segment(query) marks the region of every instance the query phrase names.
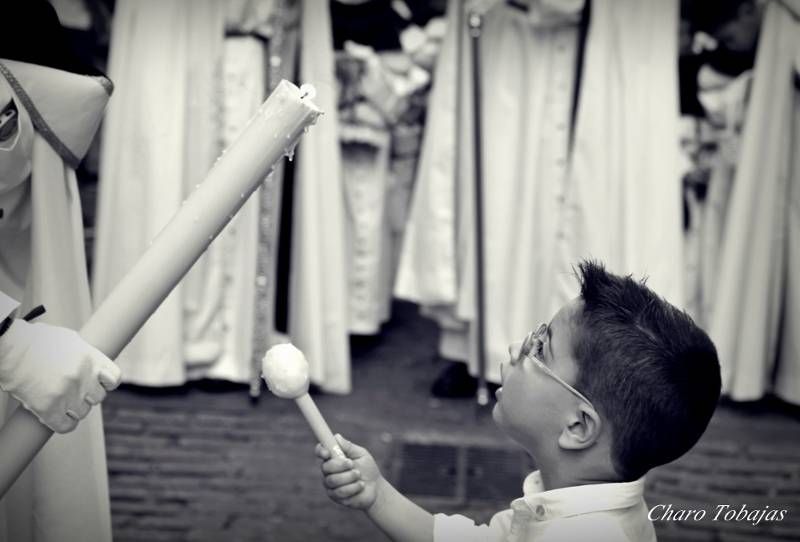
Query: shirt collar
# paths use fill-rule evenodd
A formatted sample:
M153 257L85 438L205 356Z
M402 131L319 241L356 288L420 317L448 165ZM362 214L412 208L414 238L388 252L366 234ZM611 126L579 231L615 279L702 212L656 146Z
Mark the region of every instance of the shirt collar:
M631 482L588 484L561 488L545 491L539 471L535 471L526 477L523 486L524 497L516 500L512 503L513 510L532 513L536 519L544 520L631 507L643 501L644 478Z

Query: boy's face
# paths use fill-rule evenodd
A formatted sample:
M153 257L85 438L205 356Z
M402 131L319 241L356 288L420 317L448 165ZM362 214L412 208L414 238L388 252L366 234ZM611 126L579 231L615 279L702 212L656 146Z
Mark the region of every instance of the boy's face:
M582 308L582 301L578 298L561 308L549 323L547 332L542 334L540 347L536 352L538 359L554 374L549 374L527 356L518 357L522 343L518 342L509 346L509 361L501 363L502 386L497 392L497 402L493 411L493 419L507 434L529 450L537 447L537 443L558 438L564 426L565 414L571 410L580 399L557 379L559 378L572 387L578 375L578 367L572 351L572 339L576 332L574 323Z

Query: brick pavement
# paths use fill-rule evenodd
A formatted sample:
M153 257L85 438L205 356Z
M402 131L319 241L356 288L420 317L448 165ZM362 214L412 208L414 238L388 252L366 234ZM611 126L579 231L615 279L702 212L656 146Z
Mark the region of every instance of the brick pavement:
M323 492L313 451L314 440L293 404L265 393L257 404L251 404L244 386L201 383L158 391L126 386L110 395L104 406L113 526L116 541L250 541L383 540L381 535L361 514L331 504ZM657 525L661 541L693 541L800 540L800 434L797 413L762 407L758 408L721 407L701 443L687 456L648 475L647 503L704 508L713 516L714 504L791 509L782 523L763 523L754 527L745 522L665 522ZM487 414L477 412L471 400L439 401L428 397L428 387L442 366L434 361L436 329L409 304L396 303L394 317L380 338L353 342L354 393L346 397L320 395L315 398L333 429L370 448L389 473L398 442L408 441L511 448L513 444L497 432ZM504 503L473 500L457 503L423 497L417 501L435 511L467 513L482 521Z

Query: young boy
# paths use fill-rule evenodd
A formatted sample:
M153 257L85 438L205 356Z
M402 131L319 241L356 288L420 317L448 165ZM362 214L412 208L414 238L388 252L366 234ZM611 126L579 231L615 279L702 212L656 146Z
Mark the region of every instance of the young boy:
M716 351L708 336L686 315L631 278L612 275L596 262L582 262L579 266L580 296L560 309L551 321L528 334L523 343L509 346L509 362L502 364L502 383L493 412L494 421L531 455L539 469L524 480L524 496L512 502L510 509L497 513L487 525L478 526L463 516L432 515L405 498L383 478L369 451L337 436L347 458L332 457L320 444L316 447L328 494L335 502L364 511L394 541L570 541L577 540L650 542L656 539L643 496L645 472L680 457L698 441L711 417L720 395L720 371Z

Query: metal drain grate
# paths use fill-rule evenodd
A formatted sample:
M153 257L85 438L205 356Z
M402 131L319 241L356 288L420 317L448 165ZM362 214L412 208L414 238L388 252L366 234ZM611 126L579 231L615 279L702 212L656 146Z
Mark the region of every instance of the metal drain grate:
M397 442L391 456L389 468L394 483L398 490L409 496L432 498L454 504L462 504L474 501L509 502L521 495L523 478L534 469L530 458L521 451L494 447L466 446L401 441Z
M444 445L431 445L407 443L403 442L396 467L397 472L396 477L398 490L409 495L437 497L452 499L456 499L458 469L457 464L458 456L456 447Z

